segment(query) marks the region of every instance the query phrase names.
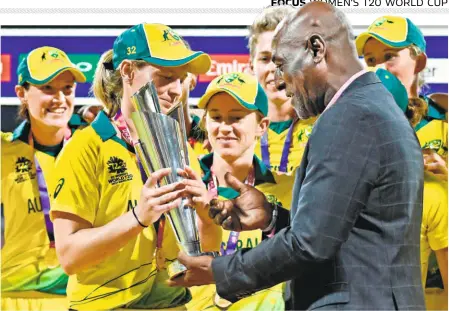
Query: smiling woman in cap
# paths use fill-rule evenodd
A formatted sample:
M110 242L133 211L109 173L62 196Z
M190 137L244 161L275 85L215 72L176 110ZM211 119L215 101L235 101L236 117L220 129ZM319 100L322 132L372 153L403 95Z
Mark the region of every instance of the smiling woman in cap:
M250 61L251 69L267 95L269 109L268 116L270 120L270 124L268 129L258 142L256 146L256 154L271 171L280 174L292 174L295 169L300 165L304 151L308 138L312 131L313 125L317 117L313 117L306 119L298 119L292 105L292 98L287 96L286 90L278 90L275 84L275 77L276 66L272 60L272 43L275 30L279 23L290 14L294 14L295 8L288 6L267 7L256 17L249 29L248 42L248 46L250 53Z
M103 54L97 67L92 88L95 96L105 107L104 111L99 112L95 120L72 140L57 165L59 180L65 180L65 184L55 192L51 215L54 220L58 254L63 268L69 275L68 295L70 308L76 310L107 310L119 308L133 309L170 309L182 310L191 297L187 288L169 288L165 283L168 278L166 264L175 259L179 251L171 225L161 215L179 204L176 200L185 187L179 182L157 188L158 181L169 173L169 169L162 169L155 172L147 179L139 168L133 145L137 138L131 118L134 108L130 97L150 80L154 81L163 114L179 101L181 94L181 84L188 72L198 74L207 72L211 64L210 57L205 53L192 51L185 46L181 37L168 27L161 24L139 24L125 31L116 38L112 50ZM203 251L218 250L221 231L203 211L197 208L200 237ZM186 167L187 173L199 192L207 195L206 188L199 177L200 169L198 161L190 147L189 152L191 169Z
M11 133L2 133L2 213L5 231L2 237L2 254L1 277L2 289L1 310L67 310L68 306L66 295L67 276L61 268L56 256L53 226L49 218L49 193L54 187L52 176L54 172L54 163L64 144L81 124L79 117L73 115L76 83L87 81L83 73L72 64L67 54L57 48L45 46L31 51L21 62L17 69L18 83L15 89L20 102L19 115L24 121Z
M435 154L431 157L436 161L429 161L427 168L436 174L447 176L447 123L446 119L447 99L447 94L432 97L420 94L424 82L421 77L427 61L425 39L422 33L410 19L397 16L382 16L374 21L366 32L357 37L356 44L359 56L363 56L368 66L376 66L381 64L398 78L406 88L409 100L406 114L414 127L422 148L431 149ZM445 98L445 103L436 101ZM446 109L441 108L446 105Z
M235 188L235 182L241 182L255 186L260 191L272 202L277 203L279 209L285 210L290 208L291 196L291 190L293 186L294 176L273 174L255 154L255 148L257 141L266 131L269 125L268 114L268 98L262 87L254 76L243 73L229 73L215 78L209 85L205 93L198 102L198 107L206 110L202 122L214 152L201 158L200 162L203 172L203 181L207 185L209 196L221 200L233 199L240 194ZM222 307L231 310L284 310L283 287L281 284L269 289L258 292L233 304L215 295L215 284L192 288L193 295L209 296L210 299L194 300L186 306L191 310L217 310ZM250 248L255 247L271 233L258 230L241 232L222 231L221 254L225 255L230 254L241 248ZM224 177L227 172L231 173L235 178L231 177L232 181ZM185 179L184 184L188 185L192 182Z

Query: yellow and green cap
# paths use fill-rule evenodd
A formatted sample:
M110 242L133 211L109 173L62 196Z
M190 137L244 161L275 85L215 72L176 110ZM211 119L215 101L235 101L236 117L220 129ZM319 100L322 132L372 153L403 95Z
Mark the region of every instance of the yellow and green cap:
M22 60L17 69L18 84L22 85L27 82L37 85L42 85L48 83L60 74L66 71L70 71L73 75L76 82L86 82L86 77L71 61L65 52L57 48L48 46L43 46L33 50Z
M200 51L192 51L186 46L182 37L166 25L160 24L153 24L143 23L129 28L117 37L113 45L113 69L117 69L123 60L143 60L153 65L165 67L177 67L187 65L187 71L196 74L206 73L209 69L211 65L211 60L209 55Z
M205 93L200 99L198 103L198 107L204 109L212 96L218 93L225 92L234 98L240 105L249 110L256 111L260 111L264 116L268 116L268 99L266 94L262 87L254 76L244 73L234 72L236 73L229 73L216 77L209 85Z
M359 56L363 56L363 51L365 44L369 38L374 38L386 45L395 48L404 48L414 44L424 53L426 49L426 42L420 29L408 18L397 16L382 16L375 20L369 27L367 31L359 35L356 39L356 47Z
M375 72L378 77L382 83L393 96L397 105L399 106L401 110L405 113L408 105L408 95L405 87L400 81L397 77L390 72L382 68L368 67L367 70Z

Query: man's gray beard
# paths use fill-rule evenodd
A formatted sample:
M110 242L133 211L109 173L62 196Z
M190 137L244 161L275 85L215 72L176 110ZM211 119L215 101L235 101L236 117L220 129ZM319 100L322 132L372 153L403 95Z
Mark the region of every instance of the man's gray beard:
M321 112L317 105L316 105L310 101L304 96L302 95L298 96L296 95L292 97L292 105L300 119L306 119L319 115Z

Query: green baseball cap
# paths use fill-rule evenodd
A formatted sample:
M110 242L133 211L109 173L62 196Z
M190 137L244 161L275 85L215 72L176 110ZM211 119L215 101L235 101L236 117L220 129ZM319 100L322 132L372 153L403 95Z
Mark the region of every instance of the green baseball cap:
M113 49L113 68L117 69L121 62L126 59L131 60L143 60L154 65L166 67L177 67L187 65L188 67L187 71L196 74L206 73L209 69L211 65L211 60L208 54L200 51L196 52L189 49L185 44L182 38L168 26L161 24L152 24L142 23L128 29L118 36L114 42Z
M393 96L396 103L405 114L408 104L408 95L406 89L397 77L390 72L382 68L370 67L367 70L375 72L377 76L382 83Z
M404 48L414 44L425 54L426 48L426 42L420 29L408 18L397 16L382 16L374 21L369 27L367 31L359 35L356 39L356 47L359 56L363 56L363 50L366 43L369 38L374 38L377 40L390 47L397 48Z
M27 82L37 85L42 85L50 82L60 74L66 71L70 71L73 75L76 82L86 82L86 77L71 61L65 52L57 48L48 46L43 46L33 50L22 60L17 69L18 84L22 85Z
M240 105L249 110L256 111L260 111L264 116L268 116L268 99L266 94L262 87L254 76L245 73L235 72L221 75L212 80L205 93L200 99L198 103L198 107L204 109L212 96L218 93L224 92L232 96Z

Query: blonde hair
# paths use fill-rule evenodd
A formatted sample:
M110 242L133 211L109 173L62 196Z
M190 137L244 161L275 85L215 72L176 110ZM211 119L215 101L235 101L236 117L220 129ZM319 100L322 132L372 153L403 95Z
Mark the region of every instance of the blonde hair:
M412 97L414 98L409 98L408 103L407 110L406 108L405 114L411 125L414 127L427 115L428 110L428 106L425 100L421 98L417 97Z
M23 102L22 102L19 107L17 114L17 119L20 120L26 120L30 121L30 117L27 105ZM29 90L30 86L31 85L27 82L24 82L22 86L25 90Z
M293 12L295 12L294 8L290 6L280 6L278 7L271 7L265 8L261 14L257 16L252 25L248 27L249 32L248 39L248 47L250 51L250 57L252 61L255 56L255 48L258 42L258 38L262 33L270 31L274 31L279 23L287 16Z
M123 94L123 83L120 71L106 68L105 63L112 66L113 50L111 49L102 54L95 71L93 82L91 88L91 92L103 105L109 118L113 117L117 112L120 107ZM147 65L148 63L142 60L136 60L132 63L138 68L140 68Z

